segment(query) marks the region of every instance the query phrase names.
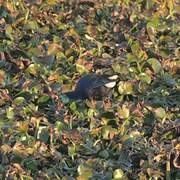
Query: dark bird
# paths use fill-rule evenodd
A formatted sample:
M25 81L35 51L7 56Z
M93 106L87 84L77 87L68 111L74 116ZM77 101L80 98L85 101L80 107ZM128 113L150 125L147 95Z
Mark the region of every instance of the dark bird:
M64 93L70 100L89 99L101 100L103 97L107 96L110 88L114 87L116 83L115 80L119 76L115 75L107 78L106 76L94 74L89 74L80 78L75 87L75 90L73 91Z

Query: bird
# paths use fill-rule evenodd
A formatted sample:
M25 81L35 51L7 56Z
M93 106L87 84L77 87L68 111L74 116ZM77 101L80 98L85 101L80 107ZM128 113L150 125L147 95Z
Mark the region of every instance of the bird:
M109 89L114 87L116 85L116 81L115 80L119 77L116 75L108 77L104 75L99 75L94 73L90 73L81 77L77 83L74 90L69 92L64 93L65 96L71 100L83 100L88 99L101 100L108 95L109 91Z

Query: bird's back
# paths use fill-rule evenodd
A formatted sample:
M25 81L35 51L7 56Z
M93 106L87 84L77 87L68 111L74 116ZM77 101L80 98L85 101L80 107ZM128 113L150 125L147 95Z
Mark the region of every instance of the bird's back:
M75 91L81 94L83 97L88 98L95 96L100 96L104 94L105 92L105 88L103 87L105 83L106 83L102 77L95 74L90 74L83 76L78 82L76 86Z
M87 75L86 75L81 78L80 79L77 84L75 89L78 90L83 88L84 90L84 88L87 89L92 88L96 88L105 84L105 82L101 80L104 80L102 77L95 74L89 74Z

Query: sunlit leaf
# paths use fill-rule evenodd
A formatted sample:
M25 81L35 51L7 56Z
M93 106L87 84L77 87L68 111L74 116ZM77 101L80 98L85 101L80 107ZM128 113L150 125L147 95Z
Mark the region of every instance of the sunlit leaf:
M129 118L129 112L130 114L129 109L126 105L122 105L124 106L118 108L118 114L120 118L124 119L125 117L125 119L128 118Z
M27 132L29 123L28 121L21 121L17 123L17 129L22 132L25 133Z
M77 106L75 102L73 102L70 104L70 108L74 113L77 109Z
M48 4L51 5L55 5L57 2L57 0L48 0Z
M156 117L161 119L165 117L166 115L166 113L164 109L162 108L157 108L155 111L155 115Z
M76 68L77 72L81 73L79 74L87 73L88 71L85 67L79 64L76 64Z
M67 24L60 23L58 26L58 29L61 30L66 30L68 28Z
M28 51L28 55L31 57L32 56L37 56L41 55L41 50L39 48L35 47L31 47Z
M37 64L32 64L25 70L31 74L36 75L38 74L40 70L40 66Z
M176 48L175 50L175 54L177 58L180 58L180 48Z
M15 114L14 112L14 108L10 107L6 110L7 116L8 119L13 119Z
M113 175L114 179L121 179L123 177L124 173L122 170L123 169L116 169L115 171L114 169Z
M112 64L112 67L114 71L115 72L123 74L127 74L128 72L128 71L127 67L126 67L122 65L117 63L113 63L115 64Z
M57 44L57 43L53 43L49 45L48 50L48 55L54 55L58 53L61 49L60 45Z
M27 21L27 24L26 22L25 26L27 29L37 30L38 29L38 25L36 21Z
M48 34L49 32L49 27L47 26L43 26L45 27L38 28L38 32L44 34Z
M141 52L141 48L139 42L137 41L135 41L131 47L132 53L138 57L140 52Z
M110 126L104 126L102 129L102 135L103 139L109 139L109 135L111 128Z
M161 64L158 60L154 58L150 58L150 60L149 58L147 62L151 65L153 69L156 74L160 72L162 68L161 65Z
M156 32L155 28L154 28L152 23L148 23L147 26L147 32L149 37L152 42L154 42L156 38Z
M93 173L91 169L82 164L81 163L78 167L78 171L79 175L82 175L80 176L86 179L90 179L88 178L92 177Z
M73 146L68 146L68 155L72 157L73 158L76 154L76 146L72 145Z
M7 144L3 144L5 145L1 145L1 150L3 153L7 153L11 152L12 148Z
M11 13L12 15L15 11L14 6L12 2L6 2L6 7Z
M13 40L14 39L13 36L13 29L11 25L8 25L6 28L6 35L9 39Z
M4 84L5 79L6 75L5 71L0 69L0 85Z
M133 86L131 82L128 82L120 81L118 85L119 85L118 90L120 94L133 94Z
M22 104L25 100L25 98L23 97L18 97L14 99L13 104L17 106Z
M141 81L144 82L148 83L149 85L151 82L151 76L145 73L140 73L138 76Z

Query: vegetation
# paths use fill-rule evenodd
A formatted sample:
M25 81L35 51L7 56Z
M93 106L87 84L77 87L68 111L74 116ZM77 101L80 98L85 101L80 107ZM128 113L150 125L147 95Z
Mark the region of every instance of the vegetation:
M71 0L67 1L57 0L36 1L30 0L5 0L0 2L0 163L0 179L45 179L49 180L62 179L77 179L81 180L92 179L138 179L142 180L149 179L180 179L180 116L179 112L180 102L180 80L179 76L180 72L180 28L179 17L180 7L176 0L95 0ZM102 101L85 100L81 101L66 101L61 98L62 93L71 90L79 78L84 74L93 71L102 74L117 74L120 78L112 91L113 99L106 98Z

